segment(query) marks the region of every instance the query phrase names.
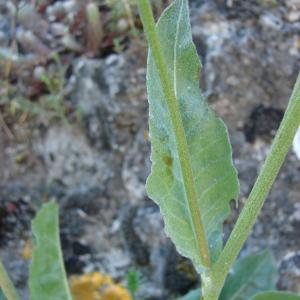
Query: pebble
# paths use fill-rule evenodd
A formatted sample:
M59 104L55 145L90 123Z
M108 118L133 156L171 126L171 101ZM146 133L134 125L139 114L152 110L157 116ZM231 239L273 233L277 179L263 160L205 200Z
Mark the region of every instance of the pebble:
M299 286L300 278L300 251L296 251L298 252L291 252L286 255L282 261L279 268L280 278L278 283L278 287L281 289L292 291L299 294L300 292L300 284Z
M74 13L78 11L79 7L79 6L78 2L77 2L73 0L68 0L70 1L64 1L62 5L63 5L64 8L67 13Z
M46 12L50 20L52 21L60 19L64 17L66 13L65 9L62 3L60 2L55 2L55 4L51 6L47 7L47 8Z
M265 14L260 17L260 23L263 27L267 29L280 30L282 26L282 20L274 15L270 14Z
M291 11L291 13L290 11L286 17L289 22L296 22L300 20L300 11Z
M72 50L78 52L76 51L81 51L82 49L81 45L77 42L71 34L66 34L62 39L62 43L67 49Z
M53 23L52 22L50 29L51 27L51 32L52 32L54 36L58 37L60 36L64 36L68 31L67 27L64 24L57 22Z
M42 76L46 74L46 72L45 68L41 66L37 66L37 68L36 66L33 73L34 79L39 80L41 80Z
M296 155L300 161L300 126L299 128L294 139L293 144L293 150Z
M127 31L129 27L128 20L124 18L122 18L118 20L117 25L117 30L120 32L125 32Z

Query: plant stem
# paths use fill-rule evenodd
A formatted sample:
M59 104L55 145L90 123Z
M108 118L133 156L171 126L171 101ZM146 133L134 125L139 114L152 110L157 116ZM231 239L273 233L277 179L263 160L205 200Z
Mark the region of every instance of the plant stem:
M206 288L204 295L205 300L217 300L226 278L226 277L250 233L255 222L261 210L265 200L275 180L287 154L300 123L300 72L297 79L286 111L273 143L272 147L262 168L255 184L231 234L222 253L212 269L207 275Z
M0 286L2 290L2 291L7 299L8 300L20 300L20 299L13 284L10 279L1 261L0 262Z
M169 77L166 63L156 30L151 6L148 0L138 0L141 18L143 22L144 28L148 41L156 66L163 89L163 91L167 101L167 105L172 124L174 131L180 164L182 173L183 181L186 193L187 203L192 219L194 235L200 254L201 260L204 266L209 269L211 265L207 240L197 201L197 196L191 165L189 158L188 148L184 128L181 114L178 102L176 98L173 84Z

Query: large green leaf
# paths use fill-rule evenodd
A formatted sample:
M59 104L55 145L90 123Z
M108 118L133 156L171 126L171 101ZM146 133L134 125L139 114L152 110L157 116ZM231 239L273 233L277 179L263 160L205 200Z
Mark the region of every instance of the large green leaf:
M193 290L188 293L184 296L177 299L178 300L199 300L201 296L201 289L195 289L197 290Z
M6 298L3 293L1 289L0 290L0 300L6 300Z
M264 292L256 295L252 300L300 300L300 296L286 292Z
M225 283L224 287L220 296L220 300L248 300L259 292L269 290L275 290L275 286L277 279L277 270L275 261L273 256L270 251L265 251L260 254L248 256L241 259L236 262L232 270L232 272L227 279Z
M58 213L58 204L51 202L42 207L35 218L32 223L32 230L34 238L34 243L32 263L30 267L30 277L29 281L30 289L30 300L72 300L67 281L60 247Z
M180 113L183 123L185 136L188 147L187 151L193 175L189 180L194 181L197 195L197 202L208 241L212 261L216 260L222 248L222 223L230 213L229 202L233 199L237 199L239 192L239 187L236 170L233 166L231 148L226 127L210 108L204 99L199 88L199 76L201 64L197 55L192 39L189 17L188 0L177 0L172 3L159 20L157 27L159 38L167 64L168 74L171 79L180 108ZM148 72L147 77L149 105L150 109L149 118L150 136L152 148L151 158L152 164L151 172L146 185L148 195L159 205L164 218L166 232L171 238L182 255L191 259L199 272L203 271L203 263L200 258L195 231L195 225L192 220L185 189L182 168L179 161L174 132L166 101L154 59L150 50L148 61Z

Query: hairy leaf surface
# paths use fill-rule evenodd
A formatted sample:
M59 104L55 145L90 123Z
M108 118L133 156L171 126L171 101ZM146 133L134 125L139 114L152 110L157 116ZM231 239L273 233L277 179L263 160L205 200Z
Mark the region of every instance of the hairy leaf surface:
M189 23L188 0L175 0L163 14L158 23L157 30L166 61L169 75L172 80L177 100L179 102L181 118L183 123L193 177L188 179L194 181L196 188L198 208L200 212L209 244L211 260L216 260L222 248L222 223L228 216L230 212L229 202L238 197L239 189L236 170L233 166L231 149L226 128L223 123L208 106L201 93L199 86L199 76L201 65L192 40L191 29ZM152 167L146 186L148 195L159 205L164 218L166 232L171 238L182 255L191 259L199 272L203 271L203 264L199 255L199 248L196 242L195 227L193 223L183 182L183 175L178 156L174 132L165 97L153 57L150 50L148 60L148 72L147 76L149 105L149 122L152 151L151 155Z
M51 202L42 207L35 218L32 223L32 230L34 238L34 243L32 263L30 267L30 277L29 281L30 289L30 300L72 300L67 281L60 246L59 232L58 211L57 203Z
M265 251L260 254L248 256L241 259L236 262L233 268L232 272L227 279L225 283L224 287L220 296L220 300L249 300L253 296L260 292L268 290L275 290L275 286L277 279L277 272L276 263L272 254L270 251Z
M265 293L261 293L255 296L252 300L300 300L300 296L286 292L263 292Z

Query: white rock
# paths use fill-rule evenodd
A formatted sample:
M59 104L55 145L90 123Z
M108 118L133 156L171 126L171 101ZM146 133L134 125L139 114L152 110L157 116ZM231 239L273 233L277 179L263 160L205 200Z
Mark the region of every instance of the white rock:
M299 128L294 139L293 144L293 149L298 158L300 159L300 126Z
M64 24L57 22L51 24L51 32L52 32L54 36L64 36L67 32L68 34L68 29Z
M129 28L129 24L127 19L125 18L120 18L117 23L117 30L122 33L127 31Z
M259 22L260 20L260 24L266 29L280 30L282 26L282 20L278 17L269 13L261 16Z
M46 72L45 68L41 66L36 66L38 67L35 67L33 74L33 75L36 80L41 80L41 79L46 73Z
M65 1L61 4L63 5L66 12L68 13L72 12L70 13L76 13L80 8L80 6L76 1L72 0L68 0L66 1Z
M287 19L290 23L291 22L296 22L300 20L300 11L291 11L289 14L288 12Z

